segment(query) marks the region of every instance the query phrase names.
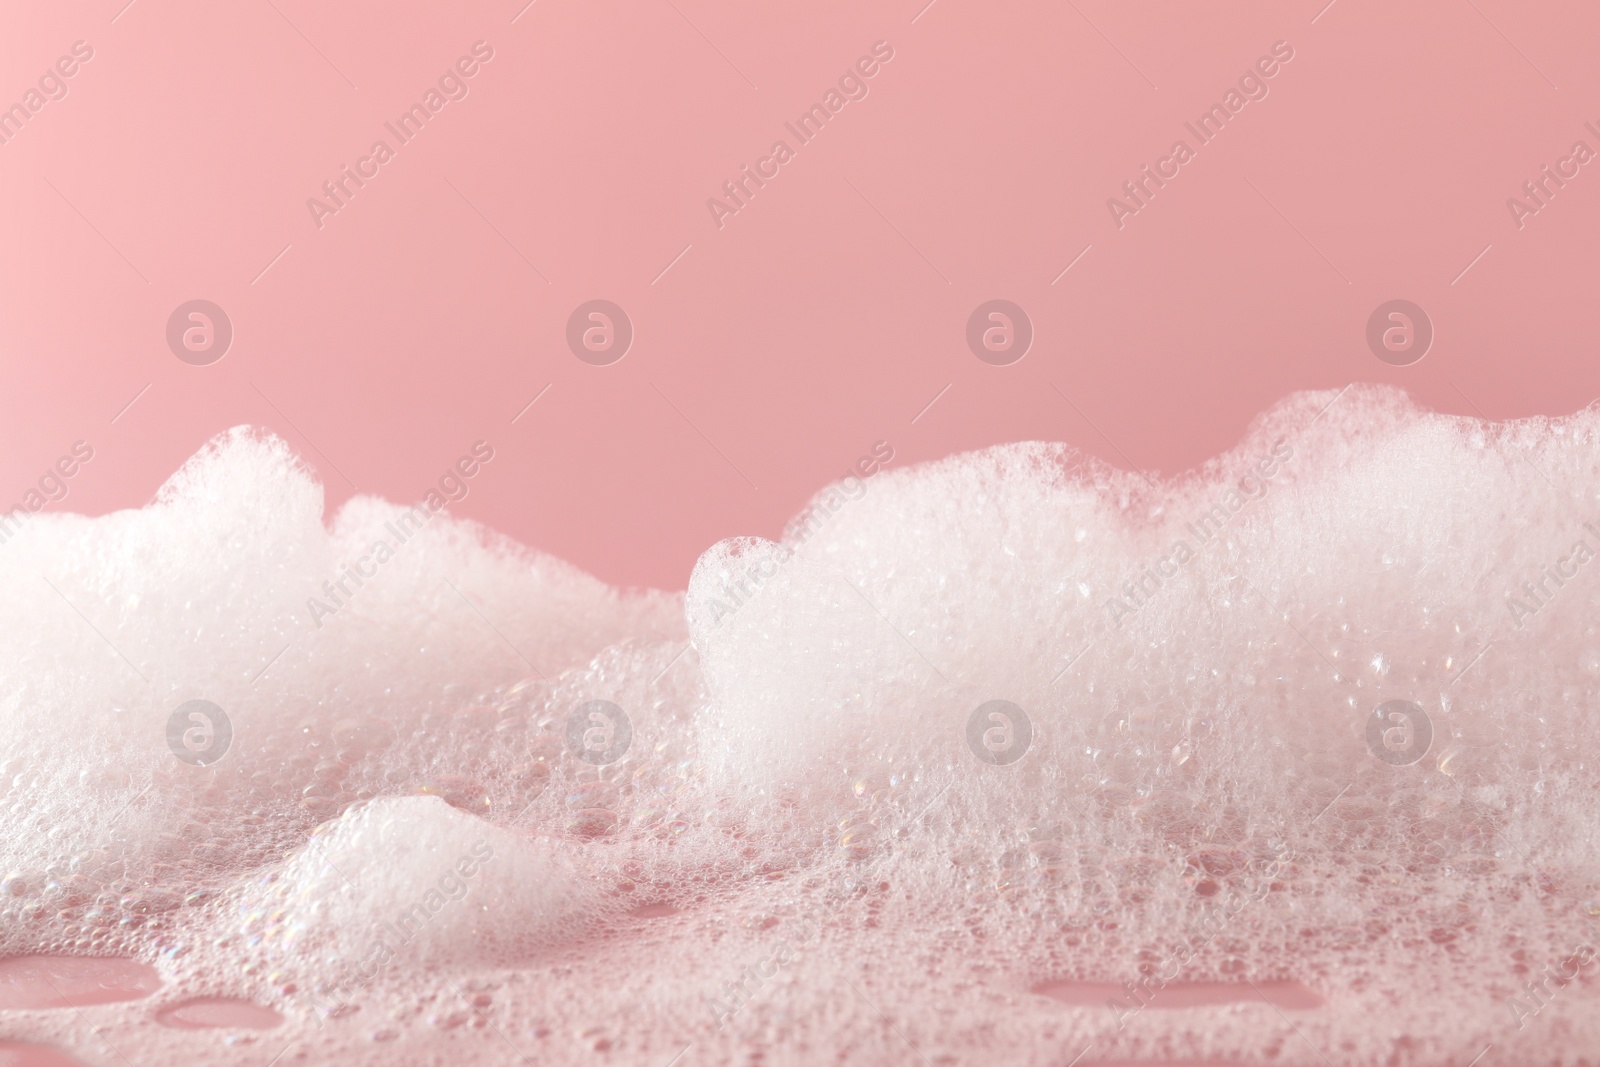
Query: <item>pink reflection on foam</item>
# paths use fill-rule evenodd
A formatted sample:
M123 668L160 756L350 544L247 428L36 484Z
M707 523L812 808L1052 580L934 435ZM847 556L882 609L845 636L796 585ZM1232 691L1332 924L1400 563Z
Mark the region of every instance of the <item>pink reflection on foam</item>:
M1323 997L1297 981L1269 981L1252 984L1245 982L1204 982L1170 983L1152 992L1146 1006L1150 1009L1203 1007L1234 1003L1260 1003L1264 997L1279 1010L1308 1010L1323 1006ZM1136 1006L1122 985L1063 981L1042 983L1031 991L1074 1006L1104 1007L1108 1000L1118 1000L1126 1006Z
M114 957L26 956L0 960L0 1009L70 1008L138 999L148 996L161 987L161 981L153 968L135 961Z
M0 1040L0 1067L83 1067L82 1062L52 1047Z
M156 1021L165 1026L182 1029L240 1028L256 1029L270 1029L282 1024L282 1016L275 1010L246 1001L228 998L197 998L163 1010L156 1015Z

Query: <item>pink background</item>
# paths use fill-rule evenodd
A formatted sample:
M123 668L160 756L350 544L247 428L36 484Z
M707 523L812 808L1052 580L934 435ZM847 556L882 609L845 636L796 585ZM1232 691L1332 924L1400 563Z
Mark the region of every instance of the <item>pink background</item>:
M1501 418L1573 411L1600 393L1593 341L1600 161L1590 164L1519 230L1505 202L1600 124L1600 9L1575 2L1015 3L927 0L670 0L319 4L303 0L30 0L0 10L0 107L19 100L79 39L95 54L0 150L0 506L10 507L80 438L96 450L56 507L95 513L142 504L181 462L216 432L247 421L281 433L322 475L332 507L359 490L410 502L479 438L498 453L454 509L615 582L680 588L701 549L734 533L774 536L811 493L885 438L903 464L1008 440L1063 439L1120 466L1178 472L1231 445L1256 413L1293 389L1390 381L1439 409ZM1119 230L1105 205L1281 39L1295 53L1227 128ZM339 213L316 228L305 202L376 139L479 39L495 56ZM1368 314L1394 297L1421 304L1437 331L1427 358L1405 369L1381 364L1365 345ZM993 297L1023 306L1037 333L1028 356L1006 368L981 363L965 345L967 316ZM571 311L595 297L622 305L637 331L626 358L601 368L577 360L563 338ZM177 305L199 297L225 308L236 337L219 363L192 367L168 351L165 322ZM799 148L785 129L880 39L895 54L815 140ZM705 202L782 137L797 156L719 230Z

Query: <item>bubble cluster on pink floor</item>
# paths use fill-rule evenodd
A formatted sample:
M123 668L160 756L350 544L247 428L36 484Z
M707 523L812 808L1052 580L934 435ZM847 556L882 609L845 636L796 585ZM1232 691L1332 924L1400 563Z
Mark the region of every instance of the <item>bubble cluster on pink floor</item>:
M1498 425L1429 413L1391 389L1296 394L1259 418L1235 450L1177 479L1111 469L1058 444L1022 443L887 470L822 492L785 542L743 537L710 547L680 593L617 589L474 525L359 496L324 526L322 489L283 442L239 428L196 455L146 508L97 517L40 514L0 549L0 1036L86 1063L596 1064L1095 1063L1593 1065L1600 1042L1600 837L1595 747L1600 735L1600 412ZM191 700L226 714L225 752L183 760L169 720Z

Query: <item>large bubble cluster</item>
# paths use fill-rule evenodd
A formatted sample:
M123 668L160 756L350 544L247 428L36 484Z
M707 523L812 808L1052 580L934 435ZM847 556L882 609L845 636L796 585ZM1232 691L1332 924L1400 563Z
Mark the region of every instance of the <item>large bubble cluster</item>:
M0 929L0 1039L51 1046L81 1062L618 1063L1010 1062L1469 1063L1590 1064L1600 1038L1600 848L1593 704L1600 689L1600 414L1497 425L1427 413L1388 389L1295 395L1259 419L1238 448L1176 481L1114 471L1054 444L1017 444L876 474L802 539L735 538L705 552L682 594L619 591L470 524L440 517L418 529L329 616L306 607L407 510L359 496L323 527L321 490L280 440L236 429L190 460L148 508L96 518L41 515L0 551Z

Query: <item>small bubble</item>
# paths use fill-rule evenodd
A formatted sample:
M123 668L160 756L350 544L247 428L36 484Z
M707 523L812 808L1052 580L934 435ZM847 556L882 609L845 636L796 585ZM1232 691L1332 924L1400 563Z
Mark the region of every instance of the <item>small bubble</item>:
M1029 851L1038 867L1045 870L1054 871L1067 869L1072 865L1074 858L1073 850L1066 843L1050 840L1035 842L1029 845Z
M159 914L176 908L183 902L177 894L155 889L150 889L124 895L120 901L120 906L128 912L143 915Z
M1243 850L1224 848L1202 848L1188 856L1188 862L1191 867L1209 876L1224 877L1241 871L1248 860Z
M620 802L621 792L617 785L609 781L596 780L579 783L570 789L565 798L565 805L570 809L589 809L596 808L615 809Z
M438 796L453 807L485 816L490 810L491 802L487 789L480 783L462 776L447 775L433 778L424 783L418 790L420 794Z
M534 762L548 767L556 765L565 750L565 746L561 738L553 734L535 734L527 740L526 751L528 758Z
M591 838L608 835L615 832L619 824L619 817L616 812L602 808L588 808L574 811L566 824L566 831L578 837Z
M540 795L549 784L551 773L549 766L542 763L524 763L513 767L510 773L511 780L526 795L533 797Z
M477 705L457 711L451 721L455 729L465 732L483 734L493 731L500 721L499 712L492 707Z
M892 792L893 784L891 777L888 773L879 771L863 775L854 782L852 789L855 796L859 798L873 799L887 797Z
M312 769L312 776L320 781L335 782L341 782L349 771L349 764L339 758L320 760Z
M370 751L384 749L395 740L395 730L387 721L372 717L342 720L334 726L332 735L335 745L342 747L348 746Z
M850 860L861 860L870 856L878 850L881 842L879 827L871 821L856 822L844 829L839 838L838 846L841 852Z

